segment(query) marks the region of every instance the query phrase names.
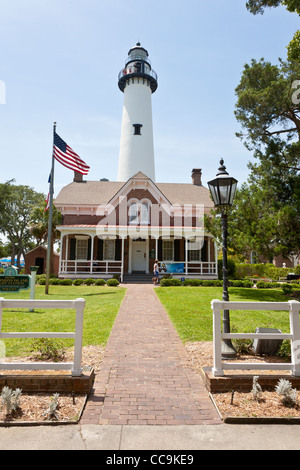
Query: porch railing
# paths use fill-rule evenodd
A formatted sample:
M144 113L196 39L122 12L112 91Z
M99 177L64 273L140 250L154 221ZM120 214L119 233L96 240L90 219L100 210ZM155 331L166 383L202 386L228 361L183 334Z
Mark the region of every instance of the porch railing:
M160 265L166 265L167 268L169 264L169 269L167 272L177 275L212 275L216 276L218 274L217 269L217 263L215 262L187 261L189 262L181 261L183 262L166 261L161 261ZM176 265L181 265L180 270L176 271Z
M69 274L98 275L109 275L118 274L123 278L123 266L122 261L102 260L61 260L60 274Z

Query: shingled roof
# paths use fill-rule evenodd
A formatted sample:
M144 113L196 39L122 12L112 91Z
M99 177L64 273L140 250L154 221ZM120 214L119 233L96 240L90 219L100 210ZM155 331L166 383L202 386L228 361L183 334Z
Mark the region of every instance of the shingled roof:
M122 188L127 183L108 181L86 181L81 183L73 182L63 188L55 199L55 206L59 206L80 204L85 205L92 205L107 204ZM176 183L155 183L160 192L164 194L171 204L203 204L207 208L213 208L213 203L209 194L209 190L205 187L192 184Z

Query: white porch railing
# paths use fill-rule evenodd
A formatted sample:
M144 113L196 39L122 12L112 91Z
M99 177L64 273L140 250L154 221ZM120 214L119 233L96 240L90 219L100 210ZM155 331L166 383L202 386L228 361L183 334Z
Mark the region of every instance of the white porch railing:
M120 274L122 277L123 271L123 265L122 261L102 260L61 260L60 269L60 274L73 274L96 275L94 274L103 275L107 275Z
M172 270L169 272L173 274L190 275L202 275L200 276L206 275L217 276L218 272L217 271L217 263L212 261L211 262L193 261L172 261L164 260L159 263L160 266L167 265L174 265L179 264L183 265L183 272L176 272ZM162 275L164 273L161 271Z
M213 341L214 355L212 372L214 376L224 376L224 370L290 370L292 375L296 376L300 376L300 333L299 320L300 302L295 301L283 302L228 302L217 300L213 300L211 304L213 311ZM230 361L226 363L222 362L221 349L221 344L223 339L235 339L287 339L291 341L291 363L238 363ZM282 311L288 311L290 320L290 334L274 333L222 333L221 328L221 311L224 310L259 310Z
M80 298L73 300L17 300L0 298L0 339L5 338L72 338L75 340L74 351L74 359L73 363L47 362L42 362L30 363L26 362L20 363L15 362L11 363L5 362L0 362L0 370L71 370L73 376L81 376L82 372L81 364L82 354L83 317L85 305L85 300ZM4 308L23 308L34 309L38 308L47 309L76 309L76 319L75 332L2 332L2 317Z

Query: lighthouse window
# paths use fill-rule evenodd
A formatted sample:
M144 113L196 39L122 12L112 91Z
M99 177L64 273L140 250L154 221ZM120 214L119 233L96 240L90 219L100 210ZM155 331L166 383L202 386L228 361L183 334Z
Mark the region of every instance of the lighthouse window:
M141 135L141 130L142 124L133 124L134 130L134 135Z

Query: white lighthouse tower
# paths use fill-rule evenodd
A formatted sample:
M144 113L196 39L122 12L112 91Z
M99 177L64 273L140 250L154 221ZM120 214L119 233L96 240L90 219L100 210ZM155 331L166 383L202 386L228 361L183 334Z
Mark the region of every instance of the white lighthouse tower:
M155 181L154 147L153 142L152 108L151 95L157 90L157 75L152 68L147 51L138 43L128 52L128 57L125 63L125 68L120 71L118 78L118 85L120 89L124 94L120 149L118 175L118 181L126 181L140 171L150 178Z

